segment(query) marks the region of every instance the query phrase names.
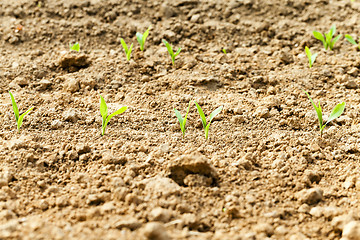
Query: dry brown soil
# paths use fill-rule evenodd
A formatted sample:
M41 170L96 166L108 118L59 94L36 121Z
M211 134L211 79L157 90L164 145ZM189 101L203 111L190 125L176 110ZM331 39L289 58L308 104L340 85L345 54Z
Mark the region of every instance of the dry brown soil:
M324 51L322 44L311 35L313 30L325 32L335 23L339 33L360 37L360 2L345 0L167 0L163 1L153 0L2 0L0 4L0 229L0 239L151 239L155 240L188 239L238 240L243 239L360 239L359 202L360 181L359 176L360 60L358 50L342 38L335 46L334 51ZM207 116L217 107L224 106L223 111L213 120L207 142L194 102L190 107L186 134L183 139L173 108L177 108L183 114L191 100L199 102ZM326 117L337 103L346 101L345 113L326 127L321 139L315 112L302 89L308 91L316 102L320 100ZM110 121L105 136L101 136L101 119L99 109L99 94L105 98L111 112L125 105L130 109ZM21 132L17 133L8 90L14 94L21 113L33 105L33 111L25 117ZM181 50L174 68L161 40L164 38ZM139 49L134 33L145 31L150 25L151 30L143 53ZM135 45L131 61L127 63L119 38ZM319 54L313 68L309 69L304 46ZM69 44L79 41L81 52L69 52Z

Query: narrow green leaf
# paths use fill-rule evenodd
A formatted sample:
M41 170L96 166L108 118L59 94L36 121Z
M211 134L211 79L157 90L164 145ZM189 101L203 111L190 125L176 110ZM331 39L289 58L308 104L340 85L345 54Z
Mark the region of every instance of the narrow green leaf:
M319 122L320 129L324 128L323 127L323 122L322 111L320 101L319 102L319 106L315 108L318 118Z
M147 38L149 34L149 31L151 26L149 26L149 27L144 33L142 37L142 47L141 51L145 50L144 49L144 46Z
M175 57L178 56L181 50L181 48L178 48L177 52L174 54Z
M209 122L209 126L215 116L221 112L223 108L223 106L221 106L216 109L211 113L209 119L210 117Z
M308 47L306 45L305 47L305 51L308 58L309 59L311 59L311 55L312 56L310 51Z
M177 118L180 124L181 130L183 125L184 119L182 117L181 113L177 110L174 108L174 111Z
M312 55L308 47L306 45L305 47L305 51L309 61L309 67L311 68L313 63L312 60Z
M105 129L108 123L111 119L113 117L117 115L121 114L127 110L128 108L129 107L125 106L121 108L116 111L110 115L106 118L105 127Z
M16 122L18 122L19 116L19 111L15 100L13 95L9 90L10 98L11 96L12 105L14 113L16 120Z
M216 115L220 113L223 108L223 106L221 106L216 109L210 114L209 121L205 128L204 127L205 133L205 138L208 139L208 136L209 128L213 119Z
M189 103L186 114L184 118L184 120L183 125L185 126L187 119L190 108L191 102L190 100Z
M319 53L316 53L312 55L311 58L311 66L312 68L313 64L315 61L318 54Z
M172 48L168 42L164 39L162 39L163 42L167 48L168 51L171 57L174 55Z
M196 101L194 101L196 105L198 112L201 118L204 130L205 130L207 125L206 123L206 119L203 111Z
M321 107L320 100L319 103L319 107L317 106L316 105L313 101L309 94L305 91L303 90L306 94L311 102L316 111L318 117L320 129L321 130L323 126L322 112Z
M143 51L143 45L144 47L143 38L143 34L142 34L138 32L136 34L137 40L140 46L140 50Z
M120 38L121 43L124 50L127 56L128 49L127 45L124 40L123 38Z
M108 110L107 105L103 97L100 94L100 112L103 119L103 123L105 123L108 113Z
M143 37L143 42L145 43L147 38L149 34L150 26L149 26L147 30L144 32Z
M335 107L331 113L326 123L325 124L325 125L333 120L337 118L344 112L345 106L346 105L345 102L342 102L335 106Z
M20 128L23 122L23 119L25 116L26 115L35 107L31 107L33 108L28 109L25 113L21 114L18 120L17 125L18 131L20 131Z
M336 32L336 27L337 26L333 25L330 30L329 32L330 38L331 40L333 36L334 36Z
M133 43L132 43L127 53L126 52L127 60L128 61L130 61L131 57L132 47L133 49Z
M330 46L330 48L332 51L335 44L342 36L342 34L339 35L332 40Z
M327 50L328 46L327 40L326 37L326 33L325 35L325 39L324 36L322 33L315 31L313 31L313 33L314 37L322 42L325 49Z
M350 35L346 34L345 37L350 43L354 45L358 45L358 44Z
M325 40L323 34L319 32L315 31L313 31L313 34L315 38L323 42L324 44Z

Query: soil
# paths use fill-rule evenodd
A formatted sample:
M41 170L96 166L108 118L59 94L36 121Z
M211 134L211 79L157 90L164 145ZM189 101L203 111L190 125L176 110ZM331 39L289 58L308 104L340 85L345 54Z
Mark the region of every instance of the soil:
M332 50L325 51L321 42L312 37L312 30L327 32L334 23L338 33L360 37L360 2L345 0L233 0L229 1L213 0L122 1L108 0L9 0L0 2L0 127L0 239L211 239L215 240L258 239L360 239L359 193L360 189L359 167L360 159L359 139L360 119L359 51L342 37ZM184 116L188 102L196 99L207 116L220 105L225 107L213 121L206 141L195 103L191 104L184 138L173 110L178 109ZM346 102L345 114L327 125L321 138L315 111L303 90L307 90L316 102L320 101L327 117L334 106L342 101ZM125 105L128 111L111 119L105 135L101 137L100 94L106 99L110 113ZM18 134L8 91L13 92L21 113L35 107L26 117ZM173 66L163 42L163 38L182 49ZM150 26L150 34L145 45L145 51L141 52L135 36L136 32L143 32ZM128 63L119 38L134 44L132 58ZM304 50L305 45L319 55L310 70ZM80 42L80 52L69 52L69 43Z

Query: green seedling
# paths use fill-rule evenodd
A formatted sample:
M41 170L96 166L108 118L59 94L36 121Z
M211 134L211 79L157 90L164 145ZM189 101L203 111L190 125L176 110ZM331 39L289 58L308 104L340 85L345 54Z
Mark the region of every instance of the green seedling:
M227 52L225 48L222 49L222 50L225 55L227 54Z
M178 54L179 56L179 54L181 50L180 46L175 54L174 54L173 50L171 46L166 40L162 39L163 42L166 46L169 53L171 57L173 66L175 66L175 58Z
M75 51L79 52L80 50L80 45L77 41L76 43L72 45L70 42L69 45L70 51Z
M306 45L305 50L305 51L309 61L309 68L312 68L313 64L315 61L318 54L316 53L312 55L310 50Z
M142 34L138 32L136 34L137 40L140 45L140 50L143 51L144 51L144 47L146 40L147 36L148 38L150 27L143 33L145 34Z
M210 118L208 123L207 124L206 119L204 113L201 108L196 101L194 101L196 105L198 111L201 118L201 119L205 133L205 138L208 139L208 135L209 129L211 122L216 115L220 113L223 108L223 106L221 106L216 109L210 114Z
M351 44L356 45L359 49L360 51L360 43L359 45L360 41L360 37L358 41L359 43L356 42L350 35L346 34L345 37Z
M103 97L100 94L100 111L102 118L102 135L106 134L105 133L105 130L107 125L111 118L117 115L121 114L127 110L128 108L129 107L125 106L119 109L113 113L108 116L108 110L107 105Z
M331 51L332 49L333 51L334 44L341 38L342 34L339 35L333 39L334 36L336 31L336 27L334 24L330 29L328 33L326 33L323 35L322 33L315 31L313 31L313 34L315 38L321 41L322 41L323 44L326 51L329 47Z
M32 107L29 109L24 113L20 115L19 116L19 111L15 100L13 94L9 91L10 96L12 103L12 105L15 117L16 120L18 133L20 132L20 128L22 125L24 116L28 114L34 107Z
M342 114L345 108L345 102L340 103L336 105L334 109L332 111L328 119L324 124L323 120L323 116L321 107L320 100L318 106L315 104L309 94L305 91L304 91L308 97L316 111L318 117L320 130L320 136L322 137L323 130L328 123L337 118Z
M126 55L127 61L130 61L131 57L131 54L133 45L132 43L129 49L128 47L124 40L121 38L120 40Z
M183 134L183 138L185 136L185 132L186 128L185 127L187 119L187 118L189 111L191 102L190 100L186 114L184 118L182 118L182 116L180 112L174 108L175 114L178 119L179 123L180 123L180 127Z

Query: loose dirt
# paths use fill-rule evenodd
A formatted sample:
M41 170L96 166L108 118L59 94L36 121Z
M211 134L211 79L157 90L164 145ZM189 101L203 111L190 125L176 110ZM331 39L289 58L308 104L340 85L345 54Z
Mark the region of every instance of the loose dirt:
M215 240L258 239L360 239L359 193L360 189L359 167L360 157L359 141L360 117L359 52L343 38L335 45L334 51L324 51L321 43L312 36L312 30L327 32L334 23L339 33L360 37L360 2L320 0L233 0L229 1L211 0L125 1L105 0L8 0L0 2L0 129L0 239L211 239ZM181 133L173 108L184 114L190 100L197 100L207 116L220 105L225 108L212 122L207 142L194 102L190 107L185 138ZM345 113L326 127L321 139L314 109L302 90L307 90L316 102L320 100L327 117L335 104L346 101ZM99 93L104 97L111 113L125 104L130 109L110 121L105 136L101 136L101 118L99 110ZM14 94L21 113L33 105L35 109L25 117L21 132L17 133L8 90ZM163 42L163 38L182 50L174 68ZM135 32L144 32L150 25L151 31L142 53L136 41ZM127 62L119 38L135 45L131 61ZM319 54L313 68L309 69L304 46ZM81 52L69 52L69 43L80 42Z

